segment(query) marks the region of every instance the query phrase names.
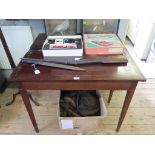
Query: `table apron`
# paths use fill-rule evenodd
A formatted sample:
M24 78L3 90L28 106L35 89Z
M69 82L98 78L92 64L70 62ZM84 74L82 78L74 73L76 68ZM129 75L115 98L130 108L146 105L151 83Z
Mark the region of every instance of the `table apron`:
M40 90L74 90L97 90L95 89L107 90L111 89L116 90L121 90L136 89L134 88L133 87L138 84L136 83L139 81L60 81L56 82L18 82L17 84L19 89Z

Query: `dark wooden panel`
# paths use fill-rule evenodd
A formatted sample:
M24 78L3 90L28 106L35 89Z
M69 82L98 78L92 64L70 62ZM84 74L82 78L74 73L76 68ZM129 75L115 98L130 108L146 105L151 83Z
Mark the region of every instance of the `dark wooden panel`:
M30 48L30 50L41 50L42 48L43 43L45 40L47 36L45 35L47 34L39 34L37 38L36 38L34 42Z
M38 82L25 82L19 83L19 85L20 89L24 88L29 89L48 90L52 89L59 90L63 89L66 90L80 90L78 89L84 90L88 90L103 89L107 89L107 90L111 89L120 90L124 90L131 89L132 84L137 82L126 82L120 81L116 82L110 81L109 82L103 81L93 81L95 82L89 81L67 81L59 82L61 81L57 81L53 82L42 82L44 83Z
M3 86L5 79L2 71L0 69L0 91L2 86Z

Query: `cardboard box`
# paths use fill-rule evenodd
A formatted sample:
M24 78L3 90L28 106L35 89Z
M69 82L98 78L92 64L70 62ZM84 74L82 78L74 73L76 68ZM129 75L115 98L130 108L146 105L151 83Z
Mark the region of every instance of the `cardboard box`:
M119 39L116 34L84 34L84 44L85 54L88 55L112 55L123 54L124 52L124 46Z
M82 117L61 117L60 114L60 107L58 104L58 118L59 124L61 129L92 129L97 127L100 126L101 121L102 121L107 114L107 112L105 104L102 97L101 96L100 92L98 91L96 91L98 97L100 102L100 116L96 116ZM60 95L61 97L61 92Z
M71 36L48 36L43 45L42 49L43 55L45 60L54 60L58 59L60 60L65 59L63 60L70 58L71 59L77 58L81 58L83 55L83 44L81 35L75 35Z

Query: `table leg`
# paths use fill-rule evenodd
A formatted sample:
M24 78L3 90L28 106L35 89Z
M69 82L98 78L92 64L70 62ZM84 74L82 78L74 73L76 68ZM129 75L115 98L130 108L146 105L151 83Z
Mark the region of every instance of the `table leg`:
M19 90L17 93L13 94L13 98L10 102L6 103L6 106L8 106L14 103L14 102L16 98L16 96L20 94Z
M17 95L21 95L20 94L19 90L17 93L13 94L13 99L4 105L8 106L14 103L15 100ZM31 101L37 106L39 106L39 103L33 99L33 98L30 92L28 94Z
M120 116L116 131L117 132L119 132L120 128L125 117L126 113L128 109L132 98L134 93L135 89L131 89L133 90L127 90L127 93L125 98L124 103Z
M109 97L108 96L108 101L106 102L110 103L114 90L110 90Z
M19 90L21 95L26 108L32 123L36 132L40 132L39 131L35 118L31 105L28 94L29 93L25 90Z

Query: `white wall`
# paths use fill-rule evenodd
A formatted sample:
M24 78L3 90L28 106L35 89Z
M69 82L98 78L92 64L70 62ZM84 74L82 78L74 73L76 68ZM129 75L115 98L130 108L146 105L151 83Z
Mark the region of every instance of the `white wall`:
M29 49L33 41L38 35L40 33L45 33L44 20L40 19L36 19L18 20L10 20L0 19L0 26L3 27L2 30L4 34L4 36L7 42L13 58L15 62L16 66L19 63L20 59ZM0 69L11 69L11 67L8 60L1 42L0 43Z
M146 60L151 50L151 46L154 38L155 38L155 25L154 21L150 20L148 20L142 19L144 20L140 20L141 24L139 28L135 43L134 48L134 50L139 58L139 59L144 60Z
M44 20L42 19L25 19L21 20L23 19L12 20L0 19L0 26L30 26L31 28L33 39L35 39L38 35L40 33L45 33L44 22Z
M30 26L2 26L1 28L11 54L16 65L18 64L20 60L25 54L25 53L29 51L31 44L32 46L33 40L32 34ZM1 64L0 68L3 69L9 69L11 68L8 60L3 47L1 43L0 45L0 60Z
M126 34L127 36L128 24L129 20L127 19L120 19L119 28L118 29L118 33L117 34L123 43L125 42Z
M127 34L128 38L130 39L133 44L135 44L135 43L139 29L140 25L140 23L139 19L129 19L128 27Z
M11 69L11 67L8 59L3 46L1 40L0 41L0 69Z

